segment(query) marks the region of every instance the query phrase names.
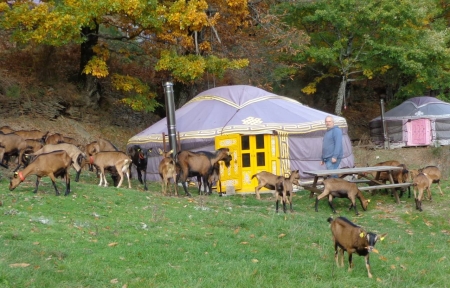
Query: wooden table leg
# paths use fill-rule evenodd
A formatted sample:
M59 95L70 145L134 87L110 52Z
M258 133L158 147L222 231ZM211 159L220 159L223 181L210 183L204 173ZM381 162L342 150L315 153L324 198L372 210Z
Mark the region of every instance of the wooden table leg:
M314 181L312 185L312 188L316 188L318 180L319 177L317 176L315 176ZM310 192L310 197L308 198L313 198L314 194L314 193L311 189Z
M392 190L392 192L395 198L396 203L399 204L400 202L399 196L397 192L396 188L391 188ZM393 172L391 169L388 174L389 175L390 183L394 184L393 176Z

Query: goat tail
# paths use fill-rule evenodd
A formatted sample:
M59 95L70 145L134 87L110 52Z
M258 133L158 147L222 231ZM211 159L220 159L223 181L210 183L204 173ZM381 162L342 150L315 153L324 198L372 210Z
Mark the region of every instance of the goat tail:
M252 175L251 179L255 178L257 174L253 174L255 175Z
M330 223L334 220L332 217L330 217L326 220Z

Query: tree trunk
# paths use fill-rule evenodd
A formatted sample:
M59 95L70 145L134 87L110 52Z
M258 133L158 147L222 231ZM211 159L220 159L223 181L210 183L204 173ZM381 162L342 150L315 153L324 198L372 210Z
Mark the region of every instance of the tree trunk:
M337 99L335 109L335 115L339 115L338 116L342 115L342 107L346 90L347 80L345 77L343 77L338 91Z
M93 48L98 42L98 31L99 27L97 22L94 28L86 27L82 27L81 31L82 37L87 38L81 45L80 65L79 76L79 81L83 90L83 95L86 103L86 107L97 108L98 106L101 95L101 88L97 78L87 74L83 73L83 71L88 62L92 59L95 54Z

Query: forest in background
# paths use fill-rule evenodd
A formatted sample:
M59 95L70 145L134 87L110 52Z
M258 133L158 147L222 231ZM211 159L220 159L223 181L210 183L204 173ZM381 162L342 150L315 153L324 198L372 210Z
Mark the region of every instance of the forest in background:
M357 139L367 137L369 121L380 114L379 99L384 96L389 108L410 97L426 95L435 96L444 101L448 99L450 56L448 49L449 4L445 1L429 0L419 3L409 0L398 3L383 0L370 3L362 1L287 1L265 0L233 1L229 0L193 1L125 1L99 0L92 3L65 1L9 1L0 3L0 100L2 104L1 115L37 115L52 119L62 116L82 121L99 114L113 126L146 128L165 114L162 82L169 80L174 82L176 105L180 106L200 92L216 86L242 84L253 85L275 93L293 98L308 106L345 117L349 122L351 138Z

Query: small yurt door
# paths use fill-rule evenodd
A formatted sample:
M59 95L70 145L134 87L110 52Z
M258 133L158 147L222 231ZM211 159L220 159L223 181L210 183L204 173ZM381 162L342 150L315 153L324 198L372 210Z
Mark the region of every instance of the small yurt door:
M412 120L409 122L407 122L407 132L408 130L407 146L421 146L430 145L431 141L431 123L430 119L423 118L421 119Z

